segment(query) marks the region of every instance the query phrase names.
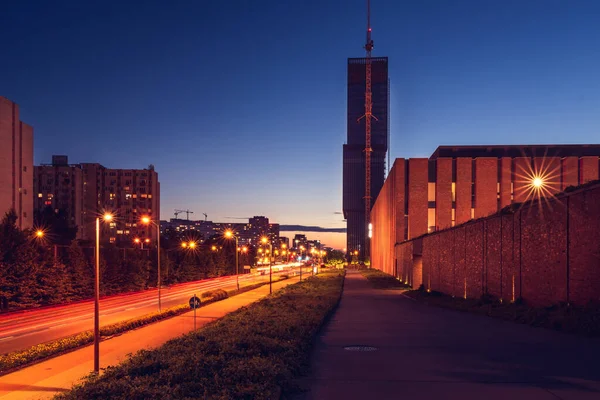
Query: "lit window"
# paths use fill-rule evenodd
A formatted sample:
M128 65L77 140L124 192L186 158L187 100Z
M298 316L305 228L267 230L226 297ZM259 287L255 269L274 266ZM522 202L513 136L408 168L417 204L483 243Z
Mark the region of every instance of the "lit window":
M123 230L118 230L115 232L119 235L122 235L123 234Z
M452 202L456 202L456 183L454 182L453 181L451 185L452 197Z
M429 182L428 185L428 202L435 202L436 200L435 189L436 191L436 183L432 182Z
M435 231L436 221L436 209L434 208L429 208L428 211L428 222L429 232Z
M110 194L109 196L110 200L114 200L116 196L116 194L114 193L110 193Z
M136 199L134 198L137 198L137 194L134 194L133 193L132 198Z
M473 208L471 208L471 219L474 219L475 217L475 209Z
M38 193L38 198L42 198L43 196L43 194L42 193Z
M116 227L116 223L114 222L112 222L109 224L110 228L115 228Z
M116 242L116 237L110 237L109 242L110 240L111 245L112 244Z
M125 234L128 234L126 235L130 234L130 230L125 230Z
M132 197L132 195L128 193L125 195L125 199L131 199Z
M147 198L147 195L145 194L141 194L140 197L143 198Z
M152 196L151 194L147 194L149 195L147 196L149 199L153 197Z

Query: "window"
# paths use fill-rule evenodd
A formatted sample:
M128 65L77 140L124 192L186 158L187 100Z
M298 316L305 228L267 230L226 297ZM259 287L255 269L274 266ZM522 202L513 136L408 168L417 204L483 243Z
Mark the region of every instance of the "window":
M27 172L27 166L23 166L23 172Z
M127 200L132 198L132 195L128 193L125 194L125 199Z
M452 208L451 213L451 225L452 227L455 226L456 218L456 209L454 208Z
M114 193L110 193L109 196L110 200L114 200L116 196L116 194Z
M42 198L43 196L43 194L42 193L38 193L38 198Z
M471 219L474 219L475 217L475 209L473 208L471 208Z
M434 232L436 229L436 209L434 208L428 208L428 232Z
M151 199L153 197L151 196L153 195L149 194L148 193L147 198Z
M453 181L451 186L452 196L452 202L456 202L456 183L454 182Z
M116 237L110 237L109 241L112 245L113 244L116 242Z
M436 183L434 182L429 182L428 185L428 201L431 202L435 202L436 200L436 192L435 194L436 188Z
M122 235L123 234L123 230L118 230L115 232L119 235Z

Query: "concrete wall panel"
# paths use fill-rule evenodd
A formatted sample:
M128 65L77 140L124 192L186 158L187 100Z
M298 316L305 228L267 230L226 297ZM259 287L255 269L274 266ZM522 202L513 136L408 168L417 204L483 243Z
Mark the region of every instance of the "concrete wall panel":
M414 238L428 232L428 204L427 200L428 180L428 159L409 159L409 196L408 200L409 216L409 238Z
M476 174L475 172L475 218L485 217L498 211L497 185L498 181L498 158L484 157L486 158L477 158L475 161Z
M470 220L471 216L472 192L472 158L457 158L457 165L456 190L456 224L460 224Z

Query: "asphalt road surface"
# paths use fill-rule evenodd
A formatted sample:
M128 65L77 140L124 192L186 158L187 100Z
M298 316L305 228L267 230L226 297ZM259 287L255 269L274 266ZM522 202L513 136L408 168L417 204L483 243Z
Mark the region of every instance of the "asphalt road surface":
M0 315L0 354L21 350L34 345L65 337L74 334L93 329L94 299L70 304L46 307ZM157 288L144 291L117 295L100 299L100 325L104 326L153 312L158 310ZM161 288L161 304L163 310L176 305L187 304L191 296L195 294L199 297L202 292L215 289L231 290L236 288L236 276L223 277L185 283ZM269 276L267 271L266 274L245 274L239 276L240 286L269 281ZM286 268L279 270L280 265L273 268L273 277L284 274L289 274L291 270L298 274L299 268ZM310 275L311 268L306 266L303 270L303 275Z

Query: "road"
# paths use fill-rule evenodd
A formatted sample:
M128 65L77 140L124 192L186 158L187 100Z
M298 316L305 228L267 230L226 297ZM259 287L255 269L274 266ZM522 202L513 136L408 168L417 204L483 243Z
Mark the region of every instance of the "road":
M93 329L93 322L94 300L87 300L71 304L47 307L0 315L0 354L21 350L34 345L65 337L74 334ZM157 289L151 289L146 291L109 296L100 300L100 325L104 326L157 311ZM187 303L190 297L194 294L199 296L203 292L215 289L231 290L236 288L236 275L178 284L161 290L161 301L163 309L173 306ZM239 275L240 287L260 282L268 282L269 276L267 275L253 274ZM273 270L273 277L299 271L298 267L288 266L282 270ZM309 276L311 268L305 267L303 271L303 275Z

